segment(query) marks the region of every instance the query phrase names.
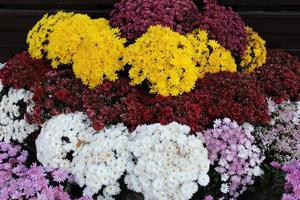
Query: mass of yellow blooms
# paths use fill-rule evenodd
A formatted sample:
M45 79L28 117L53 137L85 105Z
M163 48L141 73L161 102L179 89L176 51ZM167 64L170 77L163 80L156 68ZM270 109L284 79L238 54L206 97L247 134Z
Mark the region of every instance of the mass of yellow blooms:
M47 50L46 47L47 47L46 43L48 40L48 36L54 31L54 27L56 23L62 20L62 21L71 17L75 14L71 13L59 12L55 15L48 16L48 14L44 15L44 17L39 21L36 24L30 31L28 34L27 38L27 42L29 45L28 51L31 55L32 57L37 58L42 58L44 54L46 54Z
M266 58L267 54L266 43L258 34L259 33L254 32L252 28L246 26L246 30L248 34L248 42L246 51L245 55L242 59L241 66L245 72L249 72L253 71L257 68L262 66L262 65L266 63Z
M44 53L52 62L52 67L56 68L60 65L65 65L72 64L73 70L76 77L82 80L83 84L88 85L91 89L102 83L105 79L113 81L117 79L117 72L125 66L121 59L125 49L124 44L126 40L119 37L120 34L118 29L111 28L108 21L105 19L92 19L86 15L80 14L69 14L60 12L55 15L50 17L46 16L30 31L27 41L29 45L29 53L36 58L40 58ZM56 23L52 22L54 18ZM48 30L46 34L44 30Z
M137 39L135 43L129 46L125 52L124 57L124 61L131 65L129 72L129 75L132 80L132 84L136 85L140 84L144 81L148 81L150 85L150 93L158 93L164 96L168 96L170 95L175 96L183 93L184 92L188 92L193 88L198 77L198 69L193 61L193 57L194 53L192 45L186 37L176 32L174 32L169 28L158 25L156 26L151 26L143 36Z
M138 85L144 82L150 86L150 92L166 96L176 96L193 89L198 78L202 78L209 73L217 73L221 71L236 72L237 68L235 60L230 51L221 46L217 41L209 39L208 33L204 30L198 29L187 35L182 35L173 31L169 28L158 25L149 27L146 33L139 38L132 44L125 48L126 39L120 38L120 33L119 29L110 27L108 20L102 18L98 19L91 19L88 15L60 12L52 16L45 15L32 29L29 33L27 39L29 46L28 52L35 58L40 58L45 57L49 59L53 68L57 68L62 65L67 65L72 66L75 76L80 79L86 85L93 88L100 84L106 79L114 82L118 77L117 72L122 69L127 64L130 66L129 71L129 75L132 85ZM245 56L242 58L241 66L245 72L252 71L266 62L266 52L265 41L258 36L259 35L247 26L248 38L248 44Z
M208 39L208 33L204 30L196 29L192 33L187 35L187 37L192 44L193 45L194 53L193 59L196 64L199 68L199 77L202 78L208 73L217 73L221 71L236 72L237 66L235 60L230 51L221 46L217 41Z

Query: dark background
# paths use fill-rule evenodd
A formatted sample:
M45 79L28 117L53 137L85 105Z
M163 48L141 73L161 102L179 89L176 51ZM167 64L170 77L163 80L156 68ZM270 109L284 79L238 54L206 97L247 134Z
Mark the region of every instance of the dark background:
M46 13L50 13L61 9L90 14L91 17L107 17L112 7L116 0L0 0L0 62L2 62L14 54L26 49L26 36L31 27ZM219 0L220 4L232 6L241 16L247 24L255 29L267 42L269 48L280 48L291 52L295 55L300 56L300 0ZM195 0L198 6L203 0Z

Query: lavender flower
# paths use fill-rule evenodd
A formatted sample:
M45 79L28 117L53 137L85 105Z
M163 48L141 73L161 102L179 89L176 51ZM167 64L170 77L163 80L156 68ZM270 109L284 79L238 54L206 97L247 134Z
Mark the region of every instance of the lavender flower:
M72 181L72 177L71 177L66 173L61 170L56 169L44 168L34 163L29 167L26 166L27 159L28 153L19 146L6 143L0 142L0 199L34 199L51 200L55 199L64 200L71 200L69 194L64 191L64 186L59 184L65 181ZM87 198L83 198L80 200L92 200Z
M182 34L190 32L195 28L195 23L200 15L196 5L194 4L192 0L122 0L115 4L113 11L110 14L111 18L110 22L112 26L120 28L123 37L126 37L128 40L133 41L140 36L145 33L148 27L152 25L161 25L169 27L174 30Z
M270 157L280 162L288 162L293 159L300 159L300 123L299 124L300 116L300 102L292 102L288 101L278 105L273 102L274 101L268 100L269 107L269 111L272 118L270 126L264 127L257 127L255 133L256 137L261 140L263 149L268 152Z
M293 160L282 166L278 163L276 162L272 162L271 165L278 169L278 167L286 173L285 181L285 189L284 187L285 192L282 197L282 200L299 200L300 198L300 161L298 160Z
M260 165L264 159L259 148L254 144L255 140L251 134L254 128L249 124L244 124L243 126L239 126L235 121L226 118L223 120L216 120L214 124L214 128L203 132L203 136L209 153L209 158L215 166L215 170L220 174L222 183L221 188L221 192L225 194L229 193L229 195L235 200L242 192L246 190L246 186L254 183L254 177L262 175L263 171L261 170Z
M210 195L208 196L206 196L204 200L214 200L212 196Z

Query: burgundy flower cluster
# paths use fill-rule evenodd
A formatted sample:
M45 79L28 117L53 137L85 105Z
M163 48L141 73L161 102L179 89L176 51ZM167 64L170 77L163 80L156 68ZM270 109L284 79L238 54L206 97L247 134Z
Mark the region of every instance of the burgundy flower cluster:
M198 26L204 29L208 30L211 38L219 41L221 45L228 49L236 56L244 55L247 43L247 34L245 29L245 25L240 16L236 13L230 8L227 9L226 7L218 5L216 0L204 0L204 12L201 13L201 17L198 20Z
M86 88L83 95L83 103L84 109L92 122L92 126L97 130L103 129L106 125L114 124L122 122L131 127L135 127L141 124L145 124L151 122L153 111L150 107L146 108L143 102L150 98L150 95L145 91L137 87L129 86L129 79L121 77L115 82L106 81L101 85L92 90Z
M41 83L35 87L33 91L34 93L33 100L35 104L32 114L28 117L30 122L33 122L41 125L44 121L62 113L67 113L79 111L82 111L82 102L83 86L80 80L76 79L71 69L62 69L60 70L53 70L47 73Z
M6 68L0 71L6 84L11 84L15 87L32 88L34 95L33 100L35 104L33 112L29 117L29 121L41 124L47 119L59 114L80 111L86 112L91 120L95 129L101 129L105 126L122 122L132 129L141 124L159 123L166 124L176 121L190 126L194 132L203 130L210 127L215 119L228 117L240 124L247 122L254 124L266 124L269 120L267 108L266 96L271 97L278 102L289 99L299 99L300 85L300 64L297 58L278 50L269 50L267 64L248 75L240 73L226 73L210 74L198 81L193 91L176 97L166 97L151 95L143 88L130 86L128 78L122 77L115 82L107 81L93 90L83 86L80 80L76 79L71 69L51 70L47 62L40 60L34 60L25 52L21 53L7 63ZM20 63L21 67L16 66Z
M93 90L86 89L83 96L83 101L84 109L91 120L94 128L99 130L108 125L123 122L128 127L133 130L133 129L142 124L147 124L160 123L165 125L170 123L176 121L182 124L186 124L191 126L193 130L203 130L205 125L210 123L204 114L203 109L199 103L199 99L195 99L202 95L196 97L191 93L190 93L176 97L166 97L150 95L145 89L137 87L130 86L129 79L121 77L118 81L114 82L105 81L104 84L97 87Z
M14 57L7 61L4 67L0 72L0 78L2 82L3 85L9 87L13 87L17 89L23 88L27 89L31 89L33 86L38 85L43 78L45 74L51 70L51 68L47 60L41 59L33 59L27 52L23 52L14 56Z
M247 122L254 124L264 124L268 123L270 119L268 113L267 102L264 95L251 77L244 74L223 72L221 73L207 75L204 79L198 80L195 88L192 92L176 97L163 97L157 96L150 101L145 99L144 103L150 108L152 108L153 116L152 123L158 123L167 124L173 121L190 126L193 132L201 131L211 127L215 119L227 117L238 122L240 124Z
M210 123L211 122L216 119L221 119L226 117L231 119L241 124L248 122L252 124L265 124L269 122L270 118L268 114L268 108L266 99L264 95L260 90L254 79L246 74L240 73L235 73L221 72L223 73L213 74L209 75L203 79L199 80L196 86L195 95L201 94L205 94L206 99L201 98L199 101L203 108L205 109L206 115L209 119Z
M276 64L281 65L285 67L287 67L295 73L295 74L300 76L300 65L299 58L294 56L291 54L282 50L278 49L269 49L267 55L267 65Z
M93 90L86 90L83 97L84 108L92 122L95 129L100 129L107 125L123 122L130 128L134 128L141 124L159 123L163 124L167 124L175 121L179 123L189 125L194 132L203 130L211 126L215 119L227 117L232 119L241 124L245 122L249 122L253 124L264 124L269 122L268 109L267 103L264 94L260 90L251 77L243 74L221 73L209 75L203 79L198 81L196 88L192 92L176 97L166 97L150 95L142 89L130 86L128 79L122 78L115 83L107 82Z
M290 99L291 100L300 100L300 64L299 60L288 53L284 52L280 50L269 50L267 57L267 63L262 67L253 72L253 75L263 91L266 96L270 97L277 103L281 103L286 100Z
M111 17L110 22L112 26L120 28L123 37L125 37L129 40L132 41L141 36L146 31L149 26L158 24L169 27L174 30L182 34L190 32L195 28L195 24L200 14L196 6L192 0L126 0L122 0L115 4L114 8L110 14Z
M201 93L195 94L195 92L190 93L186 94L176 97L166 97L156 96L156 97L152 103L151 107L148 101L148 106L152 108L154 116L153 115L152 123L160 123L166 125L174 121L178 122L178 123L190 126L193 132L204 130L206 126L212 123L209 118L206 114L205 109L201 104L201 101L205 102L208 98L205 93Z

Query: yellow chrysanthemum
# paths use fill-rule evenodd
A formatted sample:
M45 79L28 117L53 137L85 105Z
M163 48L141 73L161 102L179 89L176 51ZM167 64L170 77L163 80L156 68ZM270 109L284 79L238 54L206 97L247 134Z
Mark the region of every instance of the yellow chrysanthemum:
M97 34L95 33L94 39L88 40L84 40L80 45L77 52L73 55L73 70L76 76L81 79L83 83L90 86L91 89L103 82L104 78L111 81L115 81L118 77L116 72L120 70L124 67L124 63L121 59L125 49L124 47L125 39L120 39L113 33L117 30L108 29L105 31L100 32Z
M53 61L52 66L57 69L57 64L71 64L73 55L78 51L78 47L86 38L90 36L90 33L94 33L96 29L91 18L86 15L76 14L69 19L58 21L54 27L54 31L48 37L49 43L47 47L47 58Z
M235 60L230 51L221 46L217 41L208 39L208 33L204 30L197 29L192 33L187 35L187 37L192 44L195 52L193 58L199 68L199 76L200 78L204 77L206 73L216 73L222 71L236 72L237 66Z
M53 32L54 26L56 23L62 20L72 17L75 13L69 13L59 12L55 15L49 16L47 14L39 21L36 24L30 31L28 34L27 38L27 42L29 46L28 50L32 57L37 58L42 58L44 53L46 53L46 49L48 40L48 36Z
M267 56L266 42L257 34L259 33L254 32L252 28L246 26L246 30L248 34L248 42L246 52L242 59L241 66L243 69L243 71L249 72L253 71L257 68L262 66L262 65L266 63L266 54Z
M109 22L105 19L92 19L86 15L80 14L72 14L72 16L63 18L55 17L57 15L65 15L62 13L58 13L52 18L59 19L54 23L50 23L46 21L52 17L44 17L43 24L49 24L51 31L47 33L47 38L39 37L40 42L37 49L43 49L42 50L52 62L52 67L56 69L59 65L66 64L64 65L73 64L73 70L77 78L81 79L83 83L91 88L93 88L103 82L104 78L113 81L117 78L117 71L123 68L124 64L121 59L125 49L124 44L127 40L119 38L120 34L118 29L114 29L109 26ZM40 34L38 29L32 33L32 37ZM45 42L41 40L45 38Z
M150 83L151 93L158 93L164 96L168 96L170 95L175 96L189 91L193 88L198 77L198 70L192 59L194 52L191 44L186 37L175 32L168 28L159 25L155 26L151 26L143 36L136 40L136 42L128 47L126 53L125 51L124 60L131 65L131 69L129 71L129 75L132 80L132 85L137 85L146 80Z

